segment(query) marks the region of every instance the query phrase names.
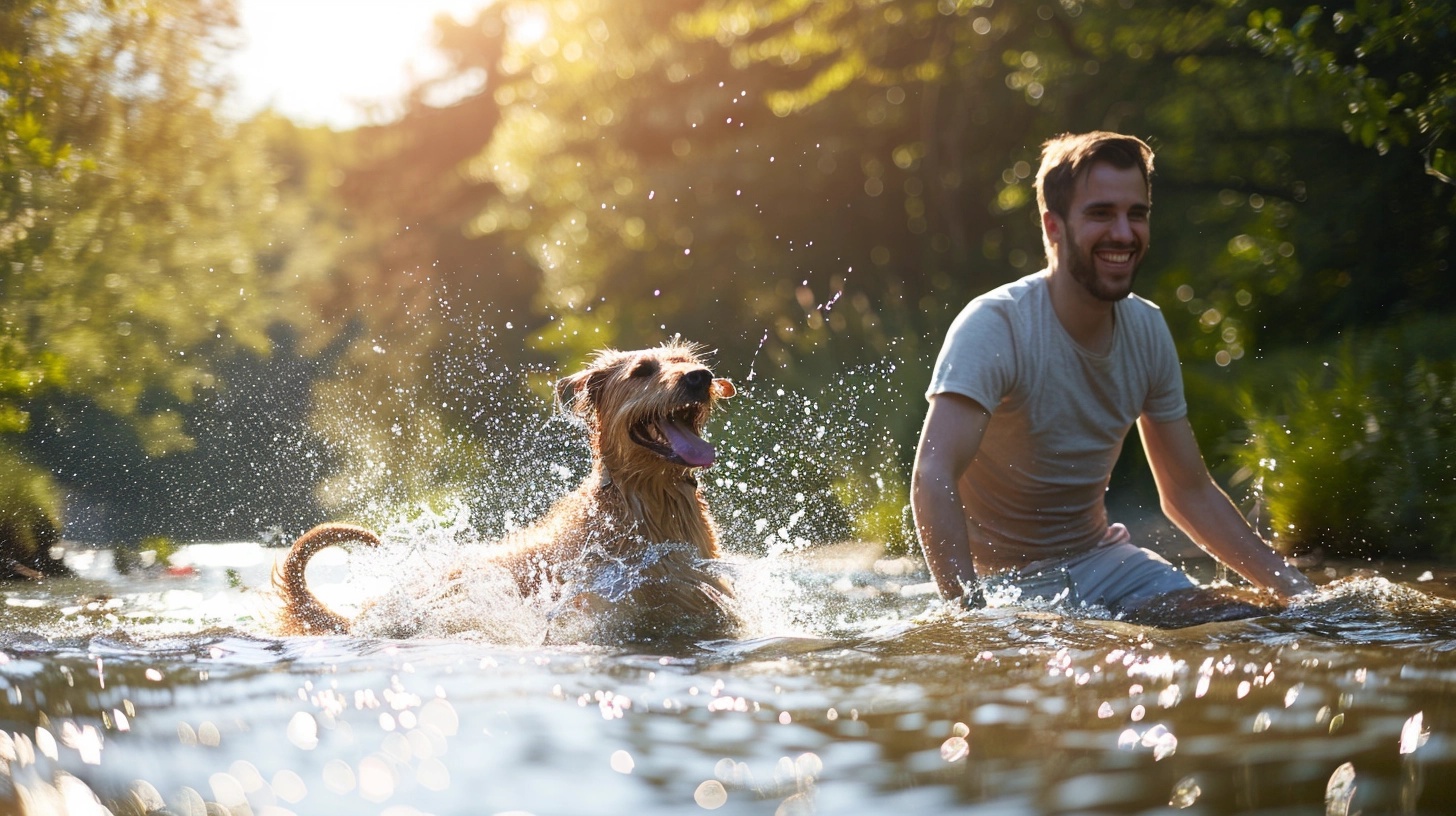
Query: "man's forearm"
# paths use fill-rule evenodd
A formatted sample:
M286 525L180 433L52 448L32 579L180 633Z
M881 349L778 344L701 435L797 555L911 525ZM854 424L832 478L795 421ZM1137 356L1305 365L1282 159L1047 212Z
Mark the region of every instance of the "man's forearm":
M965 599L975 605L984 604L975 588L975 572L966 531L966 519L954 487L935 486L918 483L913 488L912 505L918 537L929 569L941 596L948 600Z
M1208 489L1197 499L1181 503L1183 508L1169 507L1168 514L1198 545L1256 586L1273 591L1285 599L1310 590L1314 587L1299 570L1290 565L1257 534L1223 491L1210 481Z

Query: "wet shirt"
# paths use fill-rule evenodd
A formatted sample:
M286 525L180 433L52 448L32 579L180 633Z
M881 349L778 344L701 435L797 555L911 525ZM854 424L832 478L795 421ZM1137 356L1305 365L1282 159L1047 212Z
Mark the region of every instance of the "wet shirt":
M989 422L977 455L960 482L960 493L970 520L971 547L978 571L998 572L1043 559L1078 553L1098 544L1109 526L1103 499L1110 475L1131 425L1143 414L1158 422L1178 420L1187 414L1176 349L1158 306L1134 295L1116 303L1113 341L1107 354L1092 354L1072 339L1053 312L1046 270L992 290L970 302L953 322L936 364L926 398L948 391L971 398L990 412Z

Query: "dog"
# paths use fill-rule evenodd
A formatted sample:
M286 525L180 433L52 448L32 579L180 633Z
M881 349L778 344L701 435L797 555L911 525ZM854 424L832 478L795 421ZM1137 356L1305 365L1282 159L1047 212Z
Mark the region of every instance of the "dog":
M514 532L479 555L509 572L524 599L545 591L557 594L563 606L588 615L611 614L628 639L678 631L723 632L734 626L729 583L708 566L720 556L717 528L696 479L696 470L712 466L716 451L701 435L717 400L733 397L736 389L728 378L716 378L704 362L700 345L674 339L658 347L639 351L600 350L586 369L555 383L556 406L585 425L591 452L591 472L575 490L561 498L533 526ZM308 588L304 572L311 557L322 548L354 542L379 547L380 537L368 528L327 522L302 535L274 571L273 582L284 600L283 627L289 633L348 633L355 622L329 609ZM460 582L464 567L457 565L440 577L442 587Z

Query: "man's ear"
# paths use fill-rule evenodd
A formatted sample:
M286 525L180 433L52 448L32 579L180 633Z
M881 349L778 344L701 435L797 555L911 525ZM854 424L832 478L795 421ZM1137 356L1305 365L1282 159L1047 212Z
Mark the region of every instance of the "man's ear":
M1063 241L1064 225L1061 217L1051 210L1046 210L1041 215L1043 229L1050 245L1057 246Z

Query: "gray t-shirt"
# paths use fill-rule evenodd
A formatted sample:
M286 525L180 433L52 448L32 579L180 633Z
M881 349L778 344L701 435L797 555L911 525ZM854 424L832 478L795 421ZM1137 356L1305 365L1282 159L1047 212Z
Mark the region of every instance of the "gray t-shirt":
M1141 414L1161 423L1187 415L1176 348L1158 306L1134 295L1115 304L1115 329L1109 353L1092 354L1073 340L1054 313L1045 269L991 291L971 301L953 322L936 364L926 398L948 391L971 398L991 413L978 453L960 482L960 493L968 515L972 551L978 570L996 572L1086 550L1102 540L1108 525L1104 499L1108 480L1129 429Z

